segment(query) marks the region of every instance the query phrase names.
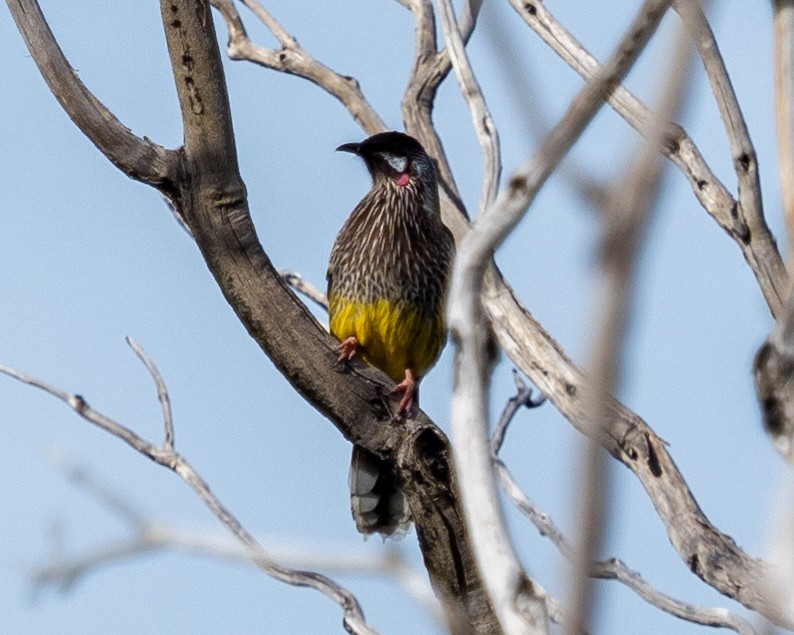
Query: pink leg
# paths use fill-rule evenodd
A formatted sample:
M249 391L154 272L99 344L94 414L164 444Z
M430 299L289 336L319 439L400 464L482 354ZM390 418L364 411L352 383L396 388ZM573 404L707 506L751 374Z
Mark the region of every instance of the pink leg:
M418 383L411 368L407 368L405 372L405 377L403 381L395 386L389 393L389 395L402 394L397 411L397 415L405 415L409 414L416 404L418 406Z
M358 346L358 340L353 336L346 338L337 349L339 353L337 364L348 361L353 358L356 354Z

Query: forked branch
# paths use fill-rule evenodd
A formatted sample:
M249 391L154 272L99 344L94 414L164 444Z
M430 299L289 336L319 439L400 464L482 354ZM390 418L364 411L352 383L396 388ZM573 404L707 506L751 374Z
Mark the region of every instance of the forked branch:
M692 139L680 126L671 122L667 128L661 151L678 167L689 183L693 193L704 209L723 228L739 247L752 270L773 316L780 314L788 278L774 239L766 224L760 205L760 198L753 184L758 177L753 152L735 164L741 180L746 204L741 206L710 168ZM592 78L599 69L598 61L565 28L545 6L542 0L509 0L511 5L526 23L576 72L586 79ZM653 117L649 108L623 86L618 86L608 99L610 106L641 134L647 137L653 127ZM733 123L727 127L734 132L734 147L747 147L747 136L741 135L745 140L737 143L743 123L737 106L727 106L725 99L718 90L717 95L721 109L731 111ZM734 156L738 159L744 154L740 149ZM719 85L725 85L722 79Z

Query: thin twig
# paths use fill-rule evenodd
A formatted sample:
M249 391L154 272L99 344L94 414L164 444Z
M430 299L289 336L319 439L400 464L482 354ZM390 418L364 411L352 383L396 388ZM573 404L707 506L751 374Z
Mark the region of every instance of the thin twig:
M0 365L0 372L21 382L38 388L64 402L82 418L125 442L138 452L179 475L220 522L232 533L248 552L251 560L267 574L285 583L297 586L307 586L319 591L343 608L346 628L351 632L363 634L376 634L375 630L367 624L357 600L353 594L327 577L314 572L295 570L272 561L258 542L240 523L232 513L212 491L209 486L187 460L170 448L149 443L124 426L90 407L83 397L69 393L4 365Z
M512 373L517 392L515 396L510 398L497 424L491 437L491 451L495 458L499 453L503 445L507 430L517 411L523 407L530 409L538 407L545 403L546 397L542 395L536 399L532 398L532 390L522 379L517 371L513 369Z
M321 291L303 276L299 273L288 269L280 269L278 272L282 278L292 289L308 298L327 311L328 305L326 294Z
M158 395L158 399L161 405L165 432L164 439L164 448L168 450L174 450L174 433L172 409L168 392L163 379L159 371L153 361L135 339L130 336L126 336L126 341L149 372L156 385Z
M498 132L491 115L465 50L464 39L454 15L451 0L439 0L441 21L447 44L447 50L464 98L469 108L473 126L483 154L483 169L484 175L480 198L478 213L481 213L495 201L499 188L499 183L502 167Z
M763 211L756 153L750 137L744 117L715 37L699 2L674 0L673 5L697 45L723 121L733 157L735 170L738 180L739 204L750 219L762 218Z
M298 48L297 40L287 32L271 14L256 0L240 0L271 32L277 39L282 46L286 48Z

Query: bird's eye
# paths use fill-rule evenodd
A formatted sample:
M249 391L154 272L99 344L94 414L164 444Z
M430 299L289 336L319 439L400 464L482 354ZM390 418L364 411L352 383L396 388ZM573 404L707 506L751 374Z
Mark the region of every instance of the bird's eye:
M406 172L408 164L407 158L403 156L394 155L389 153L383 153L383 157L385 161L389 164L394 171L401 174Z

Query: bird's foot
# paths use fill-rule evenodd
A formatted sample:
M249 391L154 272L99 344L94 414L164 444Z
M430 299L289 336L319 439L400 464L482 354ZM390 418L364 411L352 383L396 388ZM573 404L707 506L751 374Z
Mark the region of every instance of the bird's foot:
M336 350L338 357L335 366L343 365L350 360L356 355L358 347L358 340L353 336L352 336L345 339Z
M418 384L411 369L406 369L404 380L395 386L388 394L391 395L402 395L397 410L395 414L395 418L402 418L412 415L418 404Z

